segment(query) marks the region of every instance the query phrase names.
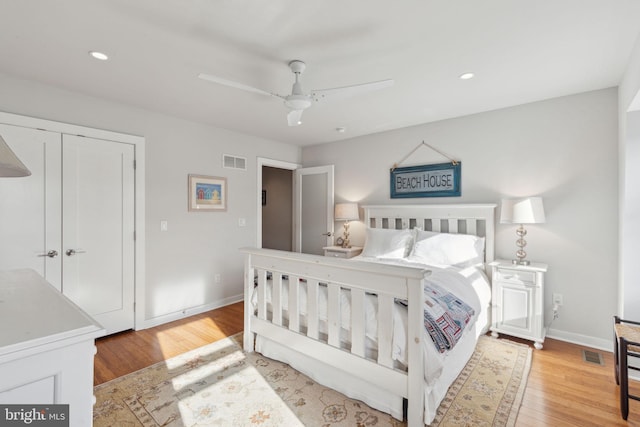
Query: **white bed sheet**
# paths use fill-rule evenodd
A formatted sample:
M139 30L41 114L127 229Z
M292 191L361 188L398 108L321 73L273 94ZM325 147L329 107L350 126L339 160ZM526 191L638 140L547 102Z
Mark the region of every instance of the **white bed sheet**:
M400 259L393 260L362 257L352 258L362 261L408 266L432 271L427 278L427 283L435 283L448 290L473 308L475 313L462 334L461 341L472 341L474 347L478 336L486 331L491 293L489 282L483 271L475 267L460 268L452 267L437 267L414 263ZM439 353L426 330L423 341L425 354L425 380L426 392L430 392L442 375L445 365L464 366L469 356L467 351L448 351ZM393 358L401 368L407 364L406 340L407 309L399 304L395 304L394 311ZM375 295L367 295L365 312L367 344L367 355L375 358L377 332L376 299ZM342 328L341 335L344 345L349 345L350 305L350 293L344 290L341 294L341 314ZM327 294L325 285L320 287L318 306L321 321L320 332L326 333ZM301 284L299 295L301 320L301 325L306 326L306 306L307 296L305 284ZM285 279L282 288L282 304L285 318L288 312L288 284ZM271 286L267 287L267 301L271 302ZM252 300L255 308L257 300L255 291Z

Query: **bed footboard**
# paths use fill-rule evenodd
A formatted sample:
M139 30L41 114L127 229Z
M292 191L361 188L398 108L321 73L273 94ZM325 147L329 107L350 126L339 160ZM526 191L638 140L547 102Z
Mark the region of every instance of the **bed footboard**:
M315 358L352 374L408 400L407 418L409 426L423 425L424 404L423 313L422 300L424 280L429 271L406 267L385 265L267 249L245 248L240 250L245 254L244 347L247 352L254 351L255 335L261 335L309 357ZM394 299L408 300L407 352L408 358L407 370L395 369L392 357ZM366 295L376 295L377 333L377 356L373 358L366 355ZM351 309L349 345L345 346L341 336L345 319L341 318L341 296L345 291L349 292ZM326 287L326 312L319 311L319 296L322 287ZM307 299L301 301L300 292L304 283Z

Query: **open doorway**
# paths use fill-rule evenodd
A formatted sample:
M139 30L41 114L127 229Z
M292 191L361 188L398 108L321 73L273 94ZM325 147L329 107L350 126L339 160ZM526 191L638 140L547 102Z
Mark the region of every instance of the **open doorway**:
M323 254L323 247L331 245L333 241L334 165L301 168L298 164L263 158L257 158L257 224L256 247L319 254ZM311 250L308 242L314 242L315 246Z
M261 196L262 216L262 248L275 249L287 251L293 251L293 170L285 169L262 165L262 192Z

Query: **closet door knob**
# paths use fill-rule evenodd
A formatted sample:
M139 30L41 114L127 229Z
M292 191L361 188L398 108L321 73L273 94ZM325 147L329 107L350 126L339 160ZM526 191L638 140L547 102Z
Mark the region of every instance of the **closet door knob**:
M76 254L85 253L87 252L83 250L68 249L66 252L67 257L68 256L72 256Z
M48 257L53 258L57 256L58 254L59 253L55 250L51 250L46 253L37 255L39 257Z

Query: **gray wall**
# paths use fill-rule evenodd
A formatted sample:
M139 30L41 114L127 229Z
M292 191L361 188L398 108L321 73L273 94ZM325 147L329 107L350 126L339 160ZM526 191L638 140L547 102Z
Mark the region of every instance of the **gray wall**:
M146 290L144 319L146 327L242 299L243 295L243 262L238 247L256 245L257 187L257 156L275 158L290 162L299 162L300 150L296 147L273 141L249 136L162 115L125 105L82 95L0 74L0 107L1 111L142 136L146 138ZM226 177L228 184L228 210L224 212L187 212L187 176L191 173ZM247 157L247 171L222 168L222 153ZM168 232L160 232L160 220L168 220ZM246 219L246 227L239 227L239 218ZM214 276L220 274L220 283L215 283Z
M377 134L341 142L304 148L302 154L304 167L326 164L335 164L336 202L346 200L366 204L397 204L499 202L502 197L543 196L548 223L528 226L527 249L529 259L549 264L545 294L548 309L553 291L563 294L564 304L557 319L550 326L550 336L610 348L611 316L616 312L617 298L618 202L617 91L611 88ZM423 140L462 162L462 196L458 198L410 199L389 199L389 168L404 157ZM516 226L497 224L496 255L510 260L515 253ZM444 162L445 158L423 146L405 162L404 166ZM352 243L361 245L363 224L352 224Z

